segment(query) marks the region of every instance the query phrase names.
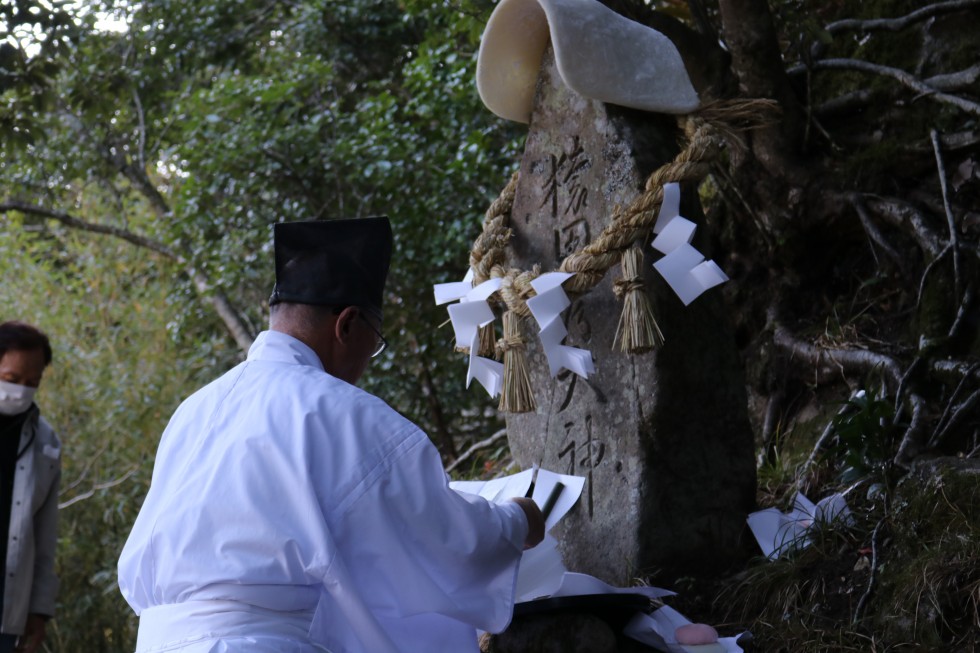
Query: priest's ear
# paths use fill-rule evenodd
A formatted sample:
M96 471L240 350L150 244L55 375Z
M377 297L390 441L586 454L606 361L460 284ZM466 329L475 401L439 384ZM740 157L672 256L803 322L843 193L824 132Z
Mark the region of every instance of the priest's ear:
M353 322L356 318L359 310L356 306L348 306L344 307L335 307L332 311L337 317L333 327L336 340L345 344L351 332Z

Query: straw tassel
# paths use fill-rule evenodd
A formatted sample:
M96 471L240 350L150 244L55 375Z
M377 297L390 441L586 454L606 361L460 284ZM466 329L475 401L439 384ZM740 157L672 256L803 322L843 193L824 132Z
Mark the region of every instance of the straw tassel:
M651 301L646 291L643 277L640 273L643 256L642 250L638 246L633 246L622 254L622 277L615 282L614 289L617 299L623 300L623 308L617 329L616 340L621 351L632 353L644 353L663 344L664 338L656 322Z
M494 321L479 328L478 351L477 355L486 358L493 358L497 357L496 346L496 339L495 326Z
M502 353L504 366L504 371L499 410L514 413L535 412L536 405L530 381L526 352L526 346L521 333L521 318L511 311L506 311L503 315L503 338L496 344Z

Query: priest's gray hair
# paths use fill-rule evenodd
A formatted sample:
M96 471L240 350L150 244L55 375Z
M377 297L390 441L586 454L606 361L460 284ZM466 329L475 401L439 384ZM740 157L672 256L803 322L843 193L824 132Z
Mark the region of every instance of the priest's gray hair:
M299 303L280 302L270 307L270 327L278 331L293 334L313 333L323 329L326 321L335 314L334 307Z

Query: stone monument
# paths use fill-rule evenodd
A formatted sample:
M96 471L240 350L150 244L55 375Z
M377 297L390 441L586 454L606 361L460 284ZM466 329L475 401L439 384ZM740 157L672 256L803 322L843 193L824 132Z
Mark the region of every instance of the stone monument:
M686 307L651 267L658 256L647 244L644 253L645 284L666 342L650 353L630 355L613 347L621 306L611 289L620 269L615 265L595 288L574 300L563 316L569 332L564 344L591 350L597 371L587 379L565 370L552 379L531 321L525 324L528 360L537 409L533 412L505 415L512 454L523 470L537 464L552 471L586 477L580 502L554 529L568 570L589 574L624 587L640 576L668 583L681 576L703 576L720 570L738 557L747 515L754 507L755 467L742 370L719 291L708 291ZM618 107L582 97L562 83L550 46L544 54L510 222L513 234L508 265L527 270L538 264L543 272L554 270L567 255L580 249L605 228L616 206L626 206L640 194L648 174L676 156L680 134L675 117ZM694 186L684 186L681 215L700 223L696 237L707 234ZM707 248L697 237L694 243L703 253Z

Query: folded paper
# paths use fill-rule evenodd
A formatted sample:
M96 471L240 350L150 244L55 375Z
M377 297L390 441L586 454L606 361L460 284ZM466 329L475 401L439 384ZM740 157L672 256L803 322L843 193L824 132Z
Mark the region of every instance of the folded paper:
M652 243L652 248L666 255L654 263L654 268L659 272L684 305L688 305L705 291L728 280L727 276L714 261L706 260L702 254L690 244L696 229L696 224L679 215L680 187L675 183L664 184L664 196L654 229L656 236Z
M670 39L653 29L624 17L595 0L501 0L492 13L482 36L477 63L477 89L484 104L499 117L524 123L530 122L536 84L544 52L549 40L553 45L558 73L568 87L585 98L658 113L685 114L698 108L699 100L679 52Z
M572 277L574 273L561 273L555 272L541 275L530 282L537 295L527 300L527 305L539 326L539 338L549 366L549 372L553 378L563 369L567 369L585 378L596 372L590 351L561 344L567 334L567 330L559 315L571 303L561 286L563 282Z
M815 524L850 523L853 518L842 495L838 493L829 496L814 504L800 492L794 499L794 507L785 514L774 507L752 513L747 518L749 527L763 552L769 559L775 559L790 551L808 546L810 542L809 532Z
M492 398L500 394L503 383L503 364L491 359L478 356L479 328L493 322L495 316L488 302L489 297L501 287L502 279L492 279L472 287L473 272L470 268L463 281L433 285L436 305L458 300L458 303L449 306L448 311L453 328L457 347L469 347L469 354L466 383L467 389L474 378L485 388Z
M516 497L525 497L533 484L532 498L540 507L559 482L564 486L547 522L545 539L537 546L523 552L516 582L515 594L517 604L549 598L619 594L642 595L653 601L676 595L673 591L652 586L614 587L591 575L568 571L562 559L557 540L547 532L578 502L586 478L553 472L535 467L506 477L483 481L453 481L448 485L456 491L479 495L490 501L500 503ZM686 617L668 606L663 606L649 614L639 610L623 631L625 635L662 651L670 653L708 653L707 649L678 645L674 634L677 628L691 623ZM736 637L718 638L719 653L742 653Z

